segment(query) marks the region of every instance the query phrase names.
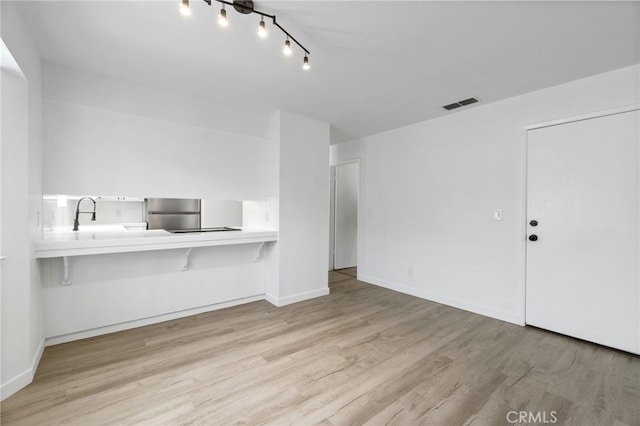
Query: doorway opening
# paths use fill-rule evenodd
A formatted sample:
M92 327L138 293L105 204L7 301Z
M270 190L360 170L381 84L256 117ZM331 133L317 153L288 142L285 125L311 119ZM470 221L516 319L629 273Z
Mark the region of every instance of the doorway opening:
M331 168L332 183L331 188L331 217L329 270L337 270L349 276L357 277L358 249L358 220L360 165L360 160L334 164Z

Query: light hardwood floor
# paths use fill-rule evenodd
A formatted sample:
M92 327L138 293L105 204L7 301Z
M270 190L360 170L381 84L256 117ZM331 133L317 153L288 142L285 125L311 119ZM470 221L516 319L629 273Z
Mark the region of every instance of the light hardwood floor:
M2 403L2 425L28 425L213 424L303 424L492 425L510 424L506 416L511 411L539 412L563 425L640 425L640 357L536 329L517 326L359 282L347 274L330 273L331 295L280 308L261 301L191 317L47 348L33 383Z

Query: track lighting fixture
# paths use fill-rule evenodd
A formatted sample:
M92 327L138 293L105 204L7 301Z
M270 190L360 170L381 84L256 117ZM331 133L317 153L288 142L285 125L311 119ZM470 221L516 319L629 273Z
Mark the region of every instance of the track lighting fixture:
M286 42L285 40L285 45L283 49L283 51L284 55L289 56L292 54L292 50L291 48L289 39L287 38Z
M228 26L228 22L225 7L225 5L223 4L219 14L218 17L218 24L223 27L224 27Z
M190 6L189 4L189 0L182 0L182 2L179 9L182 15L186 16L190 16L191 14Z
M226 5L232 6L238 12L242 14L248 14L255 13L261 16L258 29L258 34L262 39L267 36L266 24L264 18L266 17L271 19L274 27L276 27L286 35L283 51L284 55L289 56L293 53L291 45L291 40L304 51L303 70L309 70L310 66L308 56L311 53L277 22L275 15L271 15L254 9L253 0L214 0L222 5L218 18L218 24L223 27L229 26L225 6ZM179 9L182 14L187 16L191 15L189 0L182 0ZM213 0L204 0L210 7Z
M264 20L264 19L262 16L260 23L259 22L258 34L261 38L265 38L267 35L266 26Z

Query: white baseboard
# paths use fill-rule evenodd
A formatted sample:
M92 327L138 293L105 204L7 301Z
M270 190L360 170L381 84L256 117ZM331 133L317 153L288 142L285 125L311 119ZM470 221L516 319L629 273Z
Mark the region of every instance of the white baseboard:
M278 298L274 296L269 294L265 294L265 300L277 307L278 306Z
M49 346L120 331L139 327L194 315L202 313L266 299L270 303L278 307L318 297L324 296L329 294L329 289L328 287L278 299L270 294L253 296L221 303L156 316L87 330L56 336L47 337L45 340L45 346Z
M432 292L391 282L367 275L359 274L357 279L360 281L386 288L406 294L454 307L492 318L519 325L524 325L521 315L502 311L486 306Z
M266 294L265 299L272 304L277 307L279 307L303 301L319 297L329 295L329 287L325 287L319 289L294 295L281 298L278 298L272 295Z
M43 354L45 346L45 340L42 339L32 359L30 367L27 370L0 386L0 400L4 400L26 386L32 382Z
M185 310L121 323L57 336L52 336L45 339L46 346L50 346L91 337L144 326L203 313L265 299L265 295L257 295L220 303Z

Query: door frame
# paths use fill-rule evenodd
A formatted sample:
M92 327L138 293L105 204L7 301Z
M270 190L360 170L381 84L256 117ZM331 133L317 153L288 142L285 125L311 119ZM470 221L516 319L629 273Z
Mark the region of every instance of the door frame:
M522 266L521 275L521 281L519 287L519 298L521 301L521 312L519 320L519 325L526 326L526 298L527 256L527 239L528 189L528 132L533 130L602 117L640 110L640 104L634 104L625 106L587 113L523 126L521 139L522 153L522 202L521 206L522 210L520 231L521 247L521 262Z
M361 207L362 187L361 183L362 179L362 168L361 159L354 159L341 161L330 164L331 176L331 203L333 204L333 208L331 212L330 224L331 246L331 263L332 269L335 269L336 232L336 222L335 220L337 208L336 197L336 167L351 164L358 164L357 205L357 222L358 224L356 232L357 259L356 266L360 265L361 257L361 235L360 228L362 223L361 218Z

